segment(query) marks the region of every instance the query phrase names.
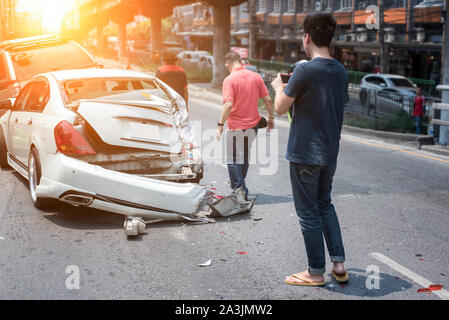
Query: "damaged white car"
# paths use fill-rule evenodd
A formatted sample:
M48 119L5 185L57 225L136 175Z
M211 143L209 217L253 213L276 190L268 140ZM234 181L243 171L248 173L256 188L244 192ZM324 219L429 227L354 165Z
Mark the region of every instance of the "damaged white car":
M36 76L25 86L18 97L1 102L0 108L9 109L0 119L0 165L4 168L10 166L29 181L30 197L37 208L45 206L49 199L56 199L77 206L86 206L125 215L125 229L128 235L135 235L145 229L144 219L198 219L195 214L206 193L206 188L198 185L203 175L203 166L200 152L194 140L193 127L183 98L167 85L153 76L128 70L89 69L57 71Z

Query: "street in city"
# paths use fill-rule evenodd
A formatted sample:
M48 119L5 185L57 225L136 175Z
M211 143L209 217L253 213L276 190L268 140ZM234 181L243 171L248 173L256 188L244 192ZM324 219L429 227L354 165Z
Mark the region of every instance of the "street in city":
M2 253L0 257L0 298L7 299L412 299L418 300L448 299L447 291L416 292L427 286L423 279L449 288L447 244L449 240L447 231L449 199L449 158L382 141L363 138L343 133L337 171L332 194L339 217L347 253L347 264L350 280L347 285L339 285L329 276L330 262L326 274L327 286L320 288L301 288L284 284L285 276L306 267L306 257L299 223L293 206L287 159L285 155L289 123L282 118L276 121L278 139L278 168L273 175L259 176L260 164L251 165L247 182L251 194L258 197L252 212L218 220L214 223L156 222L148 225L145 233L130 241L123 233L123 216L90 209L62 205L43 211L35 209L30 199L27 181L13 171L1 171L1 207L0 242ZM204 98L205 94L197 86L190 103L192 120L200 120L203 131L214 127L222 105ZM226 167L219 164L207 164L202 184L216 189L218 195L230 194ZM66 282L75 268L79 268L80 289L67 290ZM377 288L373 277L377 269L379 279ZM212 260L209 266L199 267L208 260ZM267 135L264 128L258 135Z
M166 311L171 316L188 316L194 303L199 316L207 316L199 306L231 301L254 315L256 302L265 307L272 301L325 300L449 300L449 0L402 1L160 0L0 0L0 300L157 300L149 312ZM253 133L252 128L259 131L251 149L249 172L243 180L246 169L224 151L232 128L236 138ZM322 261L318 243L323 232L335 263L334 267L326 250L325 285L320 281ZM340 225L333 219L328 200L329 187ZM339 134L342 127L336 174L332 181ZM291 180L297 205L302 207L301 224L295 208ZM123 308L128 315L137 316L139 308ZM320 219L306 216L319 207ZM309 272L297 277L285 278L309 268ZM155 310L173 302L169 310ZM345 246L342 252L338 226ZM308 262L303 234L309 249ZM244 180L250 192L246 199ZM290 165L298 170L290 176Z

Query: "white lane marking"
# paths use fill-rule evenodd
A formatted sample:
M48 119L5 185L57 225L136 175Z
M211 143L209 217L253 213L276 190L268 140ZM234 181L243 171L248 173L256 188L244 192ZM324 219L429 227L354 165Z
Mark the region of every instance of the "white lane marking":
M380 261L388 266L393 269L407 277L424 288L428 288L431 285L435 283L428 280L396 262L384 255L376 252L373 252L368 255ZM444 300L449 300L449 293L446 289L442 289L437 291L431 291L435 294Z

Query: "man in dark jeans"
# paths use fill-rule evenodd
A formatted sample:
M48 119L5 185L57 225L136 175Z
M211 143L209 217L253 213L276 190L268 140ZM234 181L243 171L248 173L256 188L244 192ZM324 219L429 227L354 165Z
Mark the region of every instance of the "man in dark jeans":
M308 270L286 277L286 283L297 285L324 285L325 259L324 236L333 266L332 275L340 282L348 281L348 277L344 267L345 255L338 218L331 202L332 183L335 172L345 104L348 87L348 78L344 67L330 55L329 49L336 27L335 19L328 13L313 13L306 17L303 25L304 29L303 44L306 55L312 59L297 66L287 84L283 84L280 75L271 83L276 93L274 110L283 115L293 103L293 112L286 157L290 162L290 173L295 207L300 222L308 259Z

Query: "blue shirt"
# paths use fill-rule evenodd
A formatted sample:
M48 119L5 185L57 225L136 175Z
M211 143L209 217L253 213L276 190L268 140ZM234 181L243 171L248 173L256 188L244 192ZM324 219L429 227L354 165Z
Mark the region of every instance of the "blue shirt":
M286 95L295 99L293 106L293 113L288 142L286 158L292 162L310 165L327 165L335 163L337 159L345 106L348 92L348 77L343 65L336 60L317 57L307 62L297 65L284 91Z

